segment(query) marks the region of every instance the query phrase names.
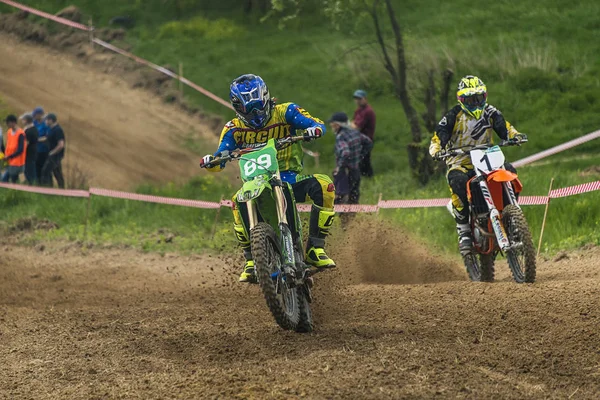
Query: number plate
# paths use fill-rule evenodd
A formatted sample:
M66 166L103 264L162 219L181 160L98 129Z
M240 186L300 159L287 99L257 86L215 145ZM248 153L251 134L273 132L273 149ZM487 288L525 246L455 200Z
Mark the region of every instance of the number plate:
M470 152L471 157L473 165L477 170L481 171L486 174L499 169L503 166L505 161L505 157L499 146L494 146L484 151L482 150L474 150Z
M251 180L257 176L267 174L272 175L276 173L278 169L277 154L275 147L274 141L271 140L263 149L250 153L241 157L240 162L241 180L246 181Z

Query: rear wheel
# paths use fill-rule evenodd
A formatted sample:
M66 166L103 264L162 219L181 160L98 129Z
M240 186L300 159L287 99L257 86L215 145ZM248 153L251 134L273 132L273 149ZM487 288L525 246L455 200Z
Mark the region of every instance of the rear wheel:
M506 206L502 214L502 220L512 248L506 252L506 257L514 279L518 283L534 283L536 276L536 254L529 228L522 211L519 207L511 204Z
M281 255L278 250L277 237L272 227L265 223L260 223L251 231L251 239L252 253L255 263L255 268L259 283L268 306L278 325L285 329L296 330L298 326L300 318L300 303L303 299L299 295L299 288L295 287L289 287L283 276Z

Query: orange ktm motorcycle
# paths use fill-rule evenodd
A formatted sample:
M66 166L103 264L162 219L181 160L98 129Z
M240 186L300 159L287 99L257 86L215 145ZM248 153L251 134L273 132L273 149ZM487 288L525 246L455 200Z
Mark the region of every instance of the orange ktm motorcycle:
M531 283L535 281L536 273L536 253L529 228L524 215L517 201L516 193L522 192L522 185L517 176L504 168L505 157L500 147L518 145L528 141L524 138L520 140L512 140L504 141L498 145L480 145L449 149L441 158L470 154L476 175L466 183L470 209L470 222L474 245L472 251L462 254L467 271L472 281L493 282L495 273L494 264L498 254L502 253L506 258L514 279L518 283ZM454 215L452 205L448 204L448 209Z

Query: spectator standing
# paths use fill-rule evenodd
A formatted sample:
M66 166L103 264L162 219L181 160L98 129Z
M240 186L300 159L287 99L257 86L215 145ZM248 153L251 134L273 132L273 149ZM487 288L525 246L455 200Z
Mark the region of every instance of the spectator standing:
M24 127L27 144L25 167L25 178L30 185L34 185L38 179L36 172L37 153L38 131L34 124L34 120L31 114L26 114L21 117L22 123Z
M373 143L376 125L376 116L374 111L368 102L366 90L356 90L353 95L357 108L354 113L354 125L357 130L368 137ZM360 166L361 175L368 177L373 177L373 170L371 162L371 151L369 151L362 160Z
M47 159L42 169L42 177L41 181L42 185L51 187L53 186L52 175L54 175L59 188L65 188L65 185L62 170L62 160L64 156L66 142L63 129L58 123L57 118L55 114L50 113L46 117L46 124L48 125L49 129L47 136L47 142L49 150Z
M0 152L2 153L2 157L1 158L5 157L4 156L5 151L5 147L3 137L3 131L1 125L0 127Z
M343 112L336 112L329 120L330 125L336 136L335 150L336 160L336 167L333 174L335 187L336 187L337 203L342 204L358 204L360 195L360 184L361 178L360 167L360 163L364 156L372 149L372 141L365 135L350 127L347 114Z
M5 147L3 137L3 131L1 125L0 128L0 179L2 176L1 172L5 164L4 160L5 154Z
M26 141L25 133L17 124L17 117L13 115L9 115L6 119L6 123L8 130L6 134L7 138L5 156L5 161L8 165L7 169L2 176L2 182L8 182L17 183L19 179L19 175L23 172L25 163L27 142Z
M49 148L47 142L47 135L49 128L45 121L44 116L44 111L42 107L38 107L33 110L34 125L38 131L37 153L36 160L36 178L41 184L42 174L42 169L48 157Z

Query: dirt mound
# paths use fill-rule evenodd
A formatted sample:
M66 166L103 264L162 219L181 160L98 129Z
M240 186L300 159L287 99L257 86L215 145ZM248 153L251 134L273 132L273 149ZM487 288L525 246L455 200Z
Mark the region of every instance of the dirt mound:
M0 58L12 61L0 64L0 97L17 113L42 105L46 111L56 113L67 137L67 154L64 166L68 171L78 165L81 174L89 177L89 184L107 188L131 189L145 182L183 181L198 173L197 156L183 148L183 144L191 137L207 141L207 150L213 149L215 138L213 129L199 122L197 118L181 112L179 108L166 105L160 99L143 90L132 90L129 83L112 76L100 73L68 56L43 48L17 41L6 35L0 35Z
M0 30L20 39L45 45L77 57L80 61L102 72L112 74L129 83L132 88L142 88L146 89L166 102L177 105L182 111L199 120L201 124L206 125L214 132L218 133L224 122L221 117L204 113L197 107L192 105L185 100L176 89L175 81L163 74L98 46L91 49L87 33L57 24L49 31L46 27L28 19L28 13L23 12L8 14L0 14ZM123 42L126 35L126 30L122 28L113 28L104 27L95 29L94 36L109 43L117 42L118 46L126 50L130 50L129 45ZM60 11L57 15L81 23L81 12L77 7L71 6ZM165 64L164 68L176 72L172 67Z
M332 245L337 261L343 269L349 271L353 283L408 284L442 282L467 279L464 268L454 260L435 255L431 250L407 234L383 221L370 218L363 218L359 216L351 221L345 230L335 241Z

